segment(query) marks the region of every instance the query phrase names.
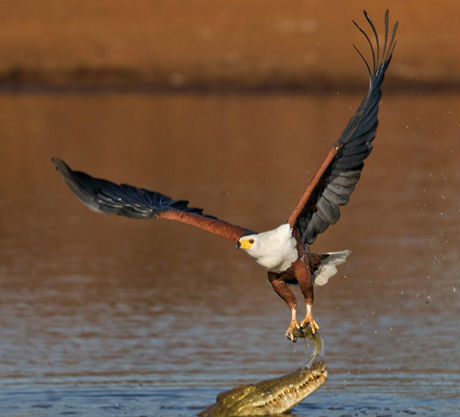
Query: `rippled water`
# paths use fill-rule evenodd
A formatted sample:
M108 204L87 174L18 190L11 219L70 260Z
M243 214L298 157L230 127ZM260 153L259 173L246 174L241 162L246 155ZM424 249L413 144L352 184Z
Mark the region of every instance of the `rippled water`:
M1 94L0 99L0 395L0 416L192 416L213 402L218 391L289 372L305 362L308 353L303 343L291 344L283 337L290 312L265 284L265 273L228 243L202 231L165 221L137 221L91 213L76 201L54 170L49 157L60 156L74 167L102 177L148 187L206 208L209 213L262 232L285 221L312 174L358 103L360 96L245 95L39 94ZM351 249L354 254L327 286L317 290L314 311L325 339L329 378L325 385L292 411L297 416L454 416L459 410L459 243L458 96L389 96L384 97L378 136L360 182L340 220L313 246L316 251Z

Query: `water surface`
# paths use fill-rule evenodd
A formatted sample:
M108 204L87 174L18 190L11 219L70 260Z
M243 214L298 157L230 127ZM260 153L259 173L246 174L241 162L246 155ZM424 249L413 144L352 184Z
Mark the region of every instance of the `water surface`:
M360 96L244 95L38 94L0 94L0 415L5 416L192 416L213 402L218 391L286 373L305 363L307 353L304 344L293 345L284 339L290 311L265 284L265 272L226 241L190 227L165 221L139 221L91 213L75 199L54 170L49 157L60 156L72 166L101 177L150 188L205 208L209 213L262 232L285 221L310 178L358 104ZM318 238L314 251L352 249L353 255L326 287L317 289L314 312L326 342L326 358L330 375L326 384L292 411L296 416L444 416L459 415L459 240L458 99L455 95L405 96L384 96L377 139L360 181L339 222Z

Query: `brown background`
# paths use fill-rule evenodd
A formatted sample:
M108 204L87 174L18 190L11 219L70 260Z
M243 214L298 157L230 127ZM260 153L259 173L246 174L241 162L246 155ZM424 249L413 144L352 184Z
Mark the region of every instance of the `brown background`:
M211 0L168 0L144 1L100 0L96 2L85 0L56 0L19 2L15 0L2 0L0 7L0 79L5 86L13 83L70 84L100 83L108 85L139 85L166 88L225 88L284 87L351 90L358 86L362 87L363 69L350 44L356 42L366 49L362 38L352 24L352 18L364 23L361 11L366 7L381 33L384 10L389 7L392 18L400 21L397 51L386 88L405 89L429 88L455 89L458 83L459 23L459 2L455 0L401 1L372 2L360 0L348 1Z
M51 155L61 157L74 167L99 177L146 187L205 208L208 213L261 232L275 227L286 219L315 170L356 109L367 86L364 67L350 44L366 45L350 19L365 22L360 10L367 8L381 32L385 7L401 22L397 49L384 84L374 151L366 161L363 174L339 222L319 237L312 249L316 252L350 249L353 253L329 284L315 291L314 313L326 342L325 359L331 372L327 383L293 411L296 416L352 416L432 417L458 415L460 302L459 269L458 1L330 2L279 0L140 1L0 0L0 355L0 416L102 416L124 415L194 416L215 400L218 391L291 372L304 363L309 352L301 342L293 345L283 337L290 318L288 307L265 284L266 272L223 239L175 222L140 221L91 213L70 193L50 162ZM253 92L241 94L192 94L203 91Z

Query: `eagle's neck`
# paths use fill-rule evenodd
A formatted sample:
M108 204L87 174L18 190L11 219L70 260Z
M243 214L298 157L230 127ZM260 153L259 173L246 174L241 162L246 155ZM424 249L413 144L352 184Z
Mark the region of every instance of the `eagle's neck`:
M285 223L277 228L269 231L257 234L255 239L257 243L255 247L248 249L248 254L259 264L269 271L279 273L288 269L298 258L297 243L292 233L292 230L289 224Z

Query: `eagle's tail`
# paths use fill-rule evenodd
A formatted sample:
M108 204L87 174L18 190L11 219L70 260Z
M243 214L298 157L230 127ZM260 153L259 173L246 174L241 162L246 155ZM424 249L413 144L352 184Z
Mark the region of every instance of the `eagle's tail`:
M345 251L325 253L321 255L321 262L313 274L314 284L320 286L327 284L329 278L336 274L337 270L336 266L340 265L346 261L347 257L351 254L351 250L343 250Z

